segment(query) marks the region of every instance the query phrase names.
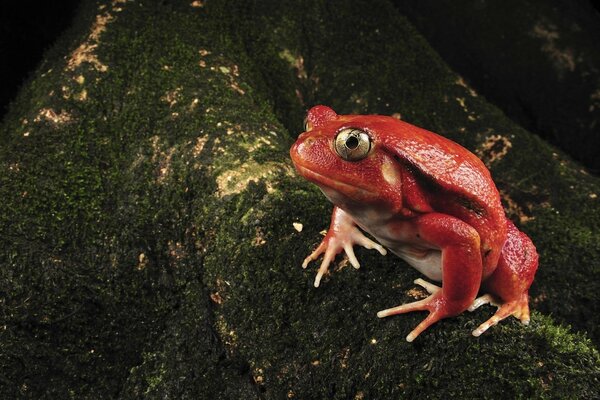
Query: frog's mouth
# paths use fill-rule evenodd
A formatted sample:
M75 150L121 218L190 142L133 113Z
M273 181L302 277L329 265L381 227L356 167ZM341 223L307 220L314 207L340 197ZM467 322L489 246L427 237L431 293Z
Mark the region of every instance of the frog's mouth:
M377 193L366 188L337 180L314 171L297 163L294 163L297 170L303 177L319 186L324 186L351 198L356 200L359 199L363 200L370 199L377 199Z

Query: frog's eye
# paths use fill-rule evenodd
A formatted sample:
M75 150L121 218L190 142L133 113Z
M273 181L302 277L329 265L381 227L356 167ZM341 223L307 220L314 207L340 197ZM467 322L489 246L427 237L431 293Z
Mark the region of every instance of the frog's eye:
M312 128L312 124L310 124L310 123L307 116L304 120L304 131L306 132L311 130Z
M370 151L371 145L371 141L369 135L365 132L361 130L353 128L347 128L340 131L335 138L334 146L337 153L346 161L357 161L366 157Z

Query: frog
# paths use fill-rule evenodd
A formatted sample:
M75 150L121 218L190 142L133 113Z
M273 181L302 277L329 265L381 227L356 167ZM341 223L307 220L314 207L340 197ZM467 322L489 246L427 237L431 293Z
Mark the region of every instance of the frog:
M333 205L330 226L319 245L302 263L303 268L323 256L313 284L317 288L337 255L343 252L352 266L357 269L361 266L354 252L355 245L375 250L385 256L389 251L402 259L430 280L419 278L413 281L427 291L427 296L419 300L380 311L376 315L380 318L417 311L427 311L427 315L405 338L410 343L434 323L476 309L486 303L496 307L495 313L471 332L477 337L509 316L513 316L526 326L530 321L529 298L528 293L537 269L539 256L531 239L508 218L502 205L500 194L487 167L476 155L452 140L394 117L381 115L338 115L330 106L316 105L307 112L304 129L290 149L290 157L298 174L316 185Z

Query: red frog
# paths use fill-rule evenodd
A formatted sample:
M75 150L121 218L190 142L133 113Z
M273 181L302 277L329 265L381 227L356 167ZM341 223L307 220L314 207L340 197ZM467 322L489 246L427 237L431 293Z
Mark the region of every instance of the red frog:
M525 324L529 323L528 291L538 265L538 255L532 241L505 216L498 191L488 170L480 159L457 143L436 134L391 117L372 115L338 115L328 106L315 106L307 113L306 128L289 151L298 173L317 185L334 206L329 230L317 249L304 260L303 266L325 254L313 285L318 287L332 260L343 250L354 267L360 266L353 250L355 243L386 255L386 248L403 259L430 279L442 283L440 287L420 279L414 280L431 294L427 298L381 311L377 314L380 318L403 313L426 310L430 314L405 338L410 342L435 322L490 303L499 308L495 314L472 332L476 337L511 314ZM381 245L366 237L360 229L375 238ZM480 291L487 294L476 297Z

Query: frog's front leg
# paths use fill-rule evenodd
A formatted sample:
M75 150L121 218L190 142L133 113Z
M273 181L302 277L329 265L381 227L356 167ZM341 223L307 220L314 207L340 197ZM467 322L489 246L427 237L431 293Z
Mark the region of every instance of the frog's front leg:
M461 220L448 215L437 213L429 213L416 218L410 221L407 226L402 228L406 233L406 228L413 235L415 241L422 240L439 248L442 253L442 288L438 290L431 290L432 294L428 297L422 300L381 311L377 315L381 318L392 315L416 311L429 311L429 315L406 337L407 341L412 342L417 336L434 323L444 318L457 315L466 310L474 300L480 287L482 272L482 260L480 250L480 237L475 229Z
M303 262L302 267L306 268L310 261L315 260L324 252L324 256L314 282L314 286L318 287L323 276L327 271L330 264L337 254L344 250L347 255L349 260L353 267L358 269L360 265L353 251L353 245L357 244L370 249L375 249L385 256L387 252L383 247L366 237L358 228L356 224L350 215L338 207L334 207L331 219L329 230L316 250L309 255Z

